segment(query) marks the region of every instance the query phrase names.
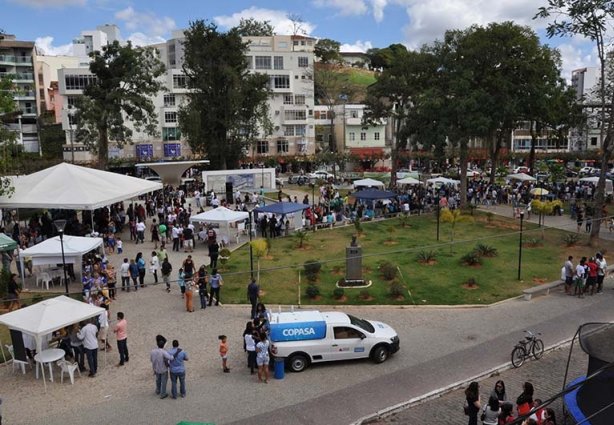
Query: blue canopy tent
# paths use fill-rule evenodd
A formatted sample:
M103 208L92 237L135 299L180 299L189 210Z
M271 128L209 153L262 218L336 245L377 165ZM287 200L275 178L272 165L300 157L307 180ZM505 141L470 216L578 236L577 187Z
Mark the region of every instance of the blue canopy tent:
M355 192L350 195L356 199L365 200L369 200L388 199L396 197L398 195L394 192L385 190L369 189L359 191Z
M309 206L301 203L289 202L280 202L272 204L262 207L258 207L253 210L257 213L263 213L284 214L288 214L304 210L310 207Z

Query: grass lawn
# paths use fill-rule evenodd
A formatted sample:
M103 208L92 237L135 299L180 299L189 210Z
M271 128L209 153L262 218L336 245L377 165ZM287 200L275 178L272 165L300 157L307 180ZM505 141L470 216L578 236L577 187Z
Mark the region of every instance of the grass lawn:
M583 244L570 248L562 241L566 232L558 230L546 230L542 241L542 230L531 224L525 226L521 282L517 280L518 256L518 222L498 216L489 218L484 214L476 213L473 222L457 223L455 227L454 243L451 243L451 224L440 223L440 241L436 242L436 220L433 215L412 216L408 220L408 227L403 227L399 219L363 223L363 234L358 238L363 250L363 266L364 278L373 282L367 293L373 299L365 300L361 298L361 289L345 288L345 300L339 301L332 297L336 282L345 275L345 249L356 229L352 226L310 233L304 248L298 248L298 240L293 237L273 239L269 256L260 259L260 285L264 292L263 301L267 304L298 304L298 282L301 269L301 304L412 304L411 293L416 304L442 305L447 304L486 304L520 295L523 288L558 279L562 265L568 255L572 255L577 259L583 255L591 255L596 251ZM222 274L225 282L222 298L226 303L247 303L246 288L249 277L249 247L246 245L233 253ZM303 265L306 260L318 260L323 264L317 284L321 296L316 300L309 299L305 293L307 286ZM482 259L482 265L473 267L462 264L461 257L473 250L478 242L496 248L498 256ZM392 297L389 292L393 283L384 279L378 267L385 260L400 268L403 278L397 277L395 282L403 286L403 297ZM435 251L436 264L425 265L418 262L415 256L422 251ZM468 288L463 285L468 279L475 279L478 288ZM613 243L605 241L599 250L608 251L614 248ZM254 270L259 260L254 255ZM537 246L530 246L532 242L538 242Z
M352 84L358 85L366 88L368 86L374 83L376 79L373 71L365 70L363 69L351 68L346 71L349 76L349 79Z

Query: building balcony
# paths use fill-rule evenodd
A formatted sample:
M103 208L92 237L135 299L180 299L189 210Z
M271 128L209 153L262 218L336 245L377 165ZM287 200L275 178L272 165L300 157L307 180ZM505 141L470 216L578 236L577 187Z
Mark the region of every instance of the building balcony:
M28 92L15 92L13 96L14 100L18 101L22 100L24 101L35 100L35 94L32 90Z
M355 118L349 117L347 118L346 119L346 125L362 125L362 119L360 118Z
M31 117L33 116L35 117L37 113L37 111L35 107L31 107L29 108L21 108L22 114L22 116L27 116Z

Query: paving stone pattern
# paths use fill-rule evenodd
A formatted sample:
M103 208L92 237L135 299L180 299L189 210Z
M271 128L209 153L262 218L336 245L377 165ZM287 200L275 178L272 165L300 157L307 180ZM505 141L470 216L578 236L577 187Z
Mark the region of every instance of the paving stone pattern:
M521 393L523 382L528 381L534 385L535 391L534 398L540 398L544 401L562 390L562 387L569 350L569 344L547 353L540 360L527 362L519 369L509 369L480 381L480 392L482 404L487 402L489 394L497 380L501 379L505 382L508 399L514 402L517 396ZM385 418L364 422L370 425L403 424L418 425L427 424L450 425L460 425L467 424L467 417L463 414L464 394L464 388L447 393L440 397L432 399ZM568 381L586 373L588 360L588 356L576 345L573 350ZM558 423L563 424L563 413L562 402L559 397L551 406L555 411ZM569 418L566 424L572 424L573 420Z

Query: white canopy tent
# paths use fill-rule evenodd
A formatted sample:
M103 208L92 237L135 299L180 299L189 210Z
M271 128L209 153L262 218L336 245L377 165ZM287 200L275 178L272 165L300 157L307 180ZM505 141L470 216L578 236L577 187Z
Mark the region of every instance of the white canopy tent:
M506 177L511 180L528 181L536 181L536 178L524 173L518 173L514 174L510 174Z
M579 179L579 182L589 183L593 183L596 187L599 181L599 177L595 176L591 177L584 177ZM606 195L611 194L614 192L613 188L613 184L612 180L608 179L605 179L605 191Z
M178 186L181 182L182 175L190 168L197 165L209 164L210 160L196 160L192 161L173 161L135 164L136 167L149 167L159 175L164 184Z
M19 258L21 270L24 270L24 258L28 257L32 258L32 265L57 264L62 264L62 247L60 237L56 236L24 250L19 252ZM64 235L63 240L64 257L67 264L79 263L83 255L103 245L103 238L83 237ZM26 273L22 273L22 279L25 274Z
M10 196L0 196L0 208L52 208L61 209L92 210L164 188L161 183L66 163L62 163L47 169L11 180L15 192Z
M456 186L460 184L460 181L443 177L439 177L435 178L429 179L427 181L428 184L433 184L434 186L443 185L452 185Z
M212 223L225 224L226 230L226 235L229 241L231 240L230 236L230 223L234 223L243 221L249 217L249 213L244 211L236 211L221 206L190 217L190 222L201 223Z
M405 177L405 178L397 180L397 184L400 185L418 185L423 183L412 177Z
M62 295L51 299L45 300L29 306L7 313L0 315L0 323L6 325L8 328L18 330L34 337L36 341L37 351L41 352L43 337L57 330L70 325L99 315L104 309Z
M369 178L364 178L366 179L362 179L354 181L353 184L354 188L363 187L377 187L384 188L385 184L381 181Z

